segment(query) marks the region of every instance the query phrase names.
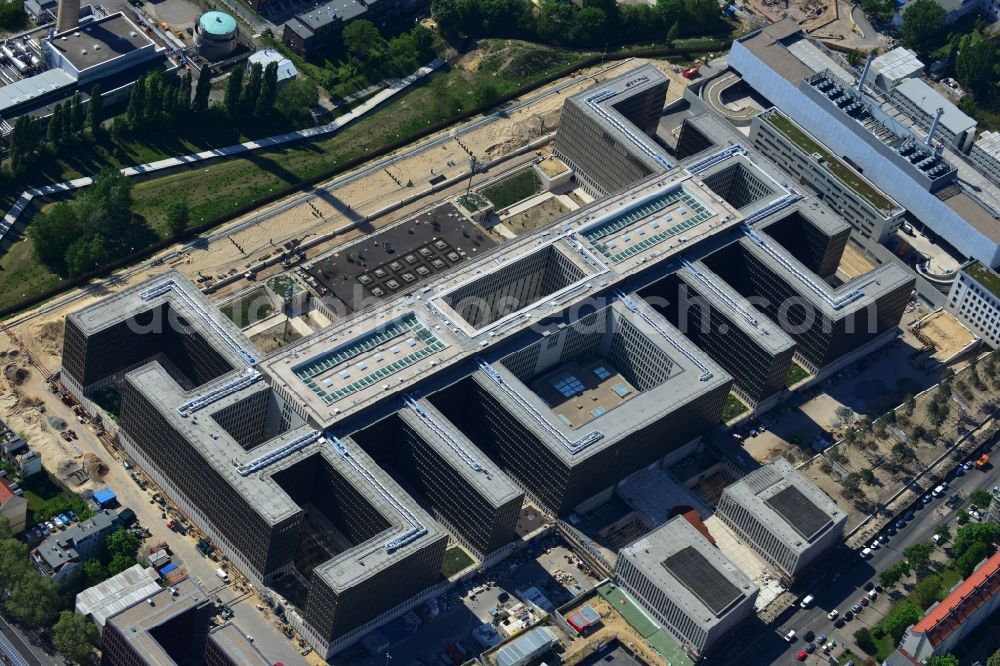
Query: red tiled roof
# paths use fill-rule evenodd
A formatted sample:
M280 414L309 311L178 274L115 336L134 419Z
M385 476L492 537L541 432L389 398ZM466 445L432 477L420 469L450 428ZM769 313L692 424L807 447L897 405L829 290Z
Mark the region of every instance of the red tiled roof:
M938 645L956 630L995 595L1000 593L1000 551L998 551L964 581L950 594L913 627L914 633L928 633L928 639L932 645Z
M14 494L10 486L10 481L4 477L0 477L0 505L5 504Z

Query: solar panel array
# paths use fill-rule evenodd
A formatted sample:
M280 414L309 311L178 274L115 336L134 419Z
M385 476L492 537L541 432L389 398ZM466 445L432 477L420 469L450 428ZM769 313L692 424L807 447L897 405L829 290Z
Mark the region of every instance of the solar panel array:
M764 501L768 506L782 517L795 531L808 540L812 539L815 535L832 522L831 518L811 501L797 488L792 485L779 491Z
M742 591L725 578L705 557L692 546L687 546L668 557L662 562L663 567L718 617L727 609L744 596Z

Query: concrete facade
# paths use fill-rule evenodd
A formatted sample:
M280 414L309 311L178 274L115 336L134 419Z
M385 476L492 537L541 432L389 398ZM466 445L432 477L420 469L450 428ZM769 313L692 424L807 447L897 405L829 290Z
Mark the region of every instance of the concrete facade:
M995 349L1000 347L1000 285L1000 274L977 262L960 270L952 284L946 303L946 309L964 322L989 345Z

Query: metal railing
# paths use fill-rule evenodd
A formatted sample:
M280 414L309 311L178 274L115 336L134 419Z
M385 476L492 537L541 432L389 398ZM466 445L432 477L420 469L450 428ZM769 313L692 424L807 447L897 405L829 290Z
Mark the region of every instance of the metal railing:
M686 268L705 286L731 309L736 312L754 327L758 327L758 320L734 300L698 269L689 260L681 258L681 263Z
M486 468L477 460L475 456L454 437L447 430L443 425L411 396L406 395L403 402L414 411L428 427L438 435L469 467L478 472L487 472Z
M244 477L267 467L304 448L322 437L322 433L318 431L311 431L298 436L277 448L242 465L237 465L237 472Z
M261 374L252 368L247 368L240 376L206 393L180 405L177 409L178 413L185 418L233 393L253 385L262 378Z

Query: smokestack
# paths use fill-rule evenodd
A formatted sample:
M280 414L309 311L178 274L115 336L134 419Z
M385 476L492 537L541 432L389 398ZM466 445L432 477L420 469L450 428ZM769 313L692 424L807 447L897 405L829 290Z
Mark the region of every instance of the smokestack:
M60 33L74 29L79 25L80 4L80 0L59 0L57 11L56 32Z
M940 118L943 113L943 108L938 108L934 119L931 124L929 132L926 139L926 143L928 146L932 146L932 139L936 131Z
M870 51L866 63L858 83L857 88L859 96L864 96L864 85L868 76L872 62L874 58L874 51Z

